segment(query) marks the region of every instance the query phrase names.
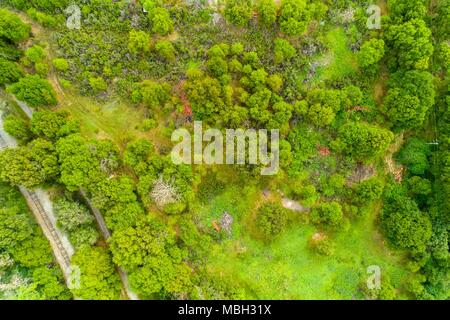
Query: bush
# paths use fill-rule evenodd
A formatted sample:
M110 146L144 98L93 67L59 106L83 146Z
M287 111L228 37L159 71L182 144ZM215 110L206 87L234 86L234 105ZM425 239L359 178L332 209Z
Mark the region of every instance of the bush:
M69 64L67 60L63 58L54 58L52 62L55 68L60 71L67 71L69 68Z
M265 204L259 208L256 218L256 225L259 231L265 238L269 240L276 237L286 228L288 220L287 210L280 205L276 203Z
M18 81L23 75L24 74L20 67L14 62L5 59L1 57L0 58L0 85L13 83Z
M14 94L19 100L27 102L31 107L57 105L56 95L55 91L47 80L43 79L37 75L27 75L26 77L22 78L16 83L10 86L8 90Z
M337 202L332 202L328 203L324 203L314 207L311 213L311 221L315 224L323 225L327 227L336 228L340 226L343 221L343 213L341 205Z

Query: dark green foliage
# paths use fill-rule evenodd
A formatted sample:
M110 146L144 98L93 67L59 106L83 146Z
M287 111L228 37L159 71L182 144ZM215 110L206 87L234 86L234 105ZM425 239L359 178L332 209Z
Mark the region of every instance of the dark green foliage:
M435 98L435 92L433 84L433 76L427 72L413 71L395 73L391 78L388 84L389 90L384 102L384 107L387 115L392 122L397 126L403 128L416 128L422 125L426 117L428 110L433 106Z
M419 175L424 174L429 167L429 163L428 158L431 152L430 147L426 142L420 139L416 138L410 138L407 142L402 148L396 155L397 160L404 164L411 173Z
M383 227L388 238L395 247L403 249L408 249L414 252L423 252L432 234L431 223L427 214L420 211L415 202L405 195L404 190L397 186L390 186L385 193L385 202L381 218Z

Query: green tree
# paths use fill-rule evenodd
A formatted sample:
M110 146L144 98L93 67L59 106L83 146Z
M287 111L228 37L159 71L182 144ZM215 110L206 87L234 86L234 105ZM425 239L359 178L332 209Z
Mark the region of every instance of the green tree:
M10 115L4 119L3 126L5 131L9 134L18 139L23 141L27 141L31 138L31 134L30 129L27 123L23 120L17 117Z
M163 107L165 103L169 100L170 96L170 86L165 83L159 83L154 81L148 80L144 80L139 86L138 90L136 90L135 95L135 102L142 102L148 107L153 110Z
M407 166L408 170L413 174L420 175L424 174L429 168L429 163L428 158L431 154L431 150L429 146L424 140L414 137L407 141L407 142L400 150L396 155L396 159L402 163L403 165Z
M275 38L274 45L275 63L280 63L286 60L288 60L296 55L296 49L291 45L289 41L286 40L281 38L277 38L276 40Z
M163 41L158 41L155 46L156 51L165 59L168 61L174 61L175 59L175 49L171 42L169 41L161 40Z
M30 35L31 30L31 26L22 22L20 18L15 14L12 13L5 9L0 9L0 38L5 38L14 42L19 42L28 39Z
M56 178L59 171L57 158L55 152L55 148L51 142L41 139L36 139L26 146L13 149L7 149L0 154L0 178L5 181L7 181L13 185L22 185L28 187L33 187L43 183L52 181Z
M34 112L31 121L31 132L37 136L41 137L55 141L60 138L71 134L79 132L79 125L78 121L72 120L67 120L68 113L64 111L59 111L53 112L49 110L42 110L44 111Z
M174 28L174 24L172 19L167 9L158 7L153 10L152 15L152 32L157 33L161 35L166 35L172 32Z
M336 228L342 224L343 220L343 213L341 205L337 202L331 202L329 203L323 203L314 207L311 213L311 220L314 224L318 224L323 225L327 227Z
M257 9L259 19L261 23L267 26L271 26L276 22L277 18L277 13L278 9L276 5L274 0L258 0L257 3L256 9Z
M427 72L414 71L400 72L393 74L388 84L389 89L384 102L384 109L386 114L395 125L401 128L416 128L421 126L425 120L428 110L433 106L435 99L435 91L433 83L433 78L431 74Z
M106 91L106 90L108 86L105 80L101 77L90 77L89 80L89 84L94 93L96 93L96 94L101 92Z
M67 60L63 58L56 58L52 60L53 66L58 70L63 72L68 70L69 68L69 64Z
M49 106L57 104L56 95L55 91L47 80L43 79L37 75L28 75L16 82L8 88L8 91L12 92L19 100L27 102L30 106L34 107L41 106Z
M384 42L382 39L373 38L365 42L361 47L359 52L357 56L358 60L360 66L364 68L371 66L379 62L383 57L385 53Z
M120 296L120 281L109 253L106 248L84 246L76 252L71 259L72 265L77 266L80 271L80 288L71 289L74 295L86 300L117 300Z
M0 85L13 83L18 81L24 74L21 68L14 62L7 60L2 57L0 57Z
M397 186L390 186L387 191L385 197L384 205L381 217L382 225L390 242L396 247L402 249L408 249L414 252L423 252L432 234L431 223L427 214L421 212L418 208L416 203L404 194L404 191Z
M428 69L430 59L433 53L433 46L431 42L431 32L424 21L420 19L414 19L401 24L389 26L385 34L386 43L391 49L395 60L401 68L408 70L414 69L423 70Z
M383 190L383 186L382 181L378 178L371 178L358 184L355 189L358 201L362 204L369 204L381 197Z
M362 161L368 161L372 160L384 152L390 144L394 137L393 133L386 129L364 123L358 123L353 122L343 125L339 131L339 138L342 143L342 148L344 153L351 155L354 159Z
M190 285L190 271L183 261L184 253L177 247L175 239L173 235L162 222L153 218L147 218L138 222L136 226L117 230L113 235L110 242L114 258L115 263L124 267L130 274L130 283L135 290L144 297L149 297L155 294L159 294L164 291L170 293L188 293Z
M249 0L227 0L225 4L224 14L226 19L231 23L237 26L242 27L246 26L252 17L252 2Z
M281 12L279 21L282 32L289 36L296 36L304 33L305 32L310 20L310 12L307 8L306 0L283 0L281 4Z
M38 45L33 45L33 46L27 49L25 53L25 56L32 62L36 64L37 63L41 62L45 57L45 53L44 48Z
M147 53L150 51L150 42L151 40L150 35L143 31L131 29L129 33L128 44L128 48L130 52L134 54Z
M259 208L256 218L256 225L259 231L268 240L273 238L279 235L286 227L288 222L288 218L287 211L280 205L276 203L269 203L265 204Z

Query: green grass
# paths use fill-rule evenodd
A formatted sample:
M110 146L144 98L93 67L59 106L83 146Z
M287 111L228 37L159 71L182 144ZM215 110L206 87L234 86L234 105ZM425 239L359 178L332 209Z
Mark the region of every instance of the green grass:
M367 276L366 271L369 266L376 265L381 267L382 275L388 275L395 288L401 288L407 274L404 268L401 254L394 254L385 247L375 225L373 216L353 222L349 232L331 236L336 243L335 254L331 257L320 256L311 252L307 245L308 241L317 230L314 226L298 224L291 226L277 239L268 245L252 237L249 231L252 227L252 213L259 198L259 191L249 188L248 193L236 188L230 188L217 197L200 211L202 221L207 227L211 225L211 221L219 219L221 213L228 210L235 218L232 237L215 245L209 259L208 270L233 280L239 286L246 288L249 298L266 299L362 299L363 296L358 287L366 282Z
M143 110L134 108L118 100L107 104L100 104L91 98L81 96L68 92L64 92L64 96L60 100L60 109L68 111L73 117L80 120L81 124L82 133L88 137L105 138L111 139L121 148L125 147L127 142L140 133L138 129L144 118Z
M325 36L325 42L329 50L329 52L322 56L320 60L324 65L318 68L316 77L314 81L333 80L341 79L354 73L357 71L357 63L355 55L348 47L348 42L347 37L343 28L335 28L327 33Z

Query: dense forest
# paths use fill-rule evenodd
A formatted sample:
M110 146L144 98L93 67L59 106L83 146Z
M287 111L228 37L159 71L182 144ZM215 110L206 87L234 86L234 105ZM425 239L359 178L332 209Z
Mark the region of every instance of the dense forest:
M450 46L450 2L446 0L221 0L150 0L136 1L2 0L0 11L0 96L4 131L15 138L19 146L0 150L0 299L129 299L120 271L127 274L131 291L142 299L450 299L449 275L450 179L450 99L449 90ZM211 129L279 129L280 170L275 175L261 176L261 165L176 164L171 160L172 134L178 128L194 131L194 120ZM17 188L45 189L50 195L58 229L67 236L75 251L70 262L79 269L79 285L67 287L49 246ZM374 265L381 269L381 287L367 287L368 269ZM98 209L111 235L106 238L93 211Z

